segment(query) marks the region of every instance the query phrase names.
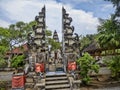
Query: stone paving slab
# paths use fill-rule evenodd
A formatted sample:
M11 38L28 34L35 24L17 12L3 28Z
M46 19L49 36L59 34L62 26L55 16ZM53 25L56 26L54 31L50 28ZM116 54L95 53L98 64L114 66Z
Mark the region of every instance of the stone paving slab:
M66 74L62 71L59 71L55 72L48 72L47 71L46 76L55 75L64 75Z
M95 90L120 90L120 86L118 87L110 87L98 89L92 89Z
M13 72L0 72L0 81L11 81L12 79Z

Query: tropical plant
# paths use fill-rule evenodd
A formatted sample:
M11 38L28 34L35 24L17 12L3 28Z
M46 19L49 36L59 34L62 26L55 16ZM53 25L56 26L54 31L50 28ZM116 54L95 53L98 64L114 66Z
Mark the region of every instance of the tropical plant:
M112 2L113 5L116 9L115 14L115 18L116 16L120 17L120 0L106 0L104 1L108 1Z
M6 63L5 59L1 58L0 61L0 67L6 67L7 65L7 61Z
M119 26L116 21L111 18L112 19L103 20L102 18L101 20L100 24L101 23L98 27L98 41L101 47L104 48L109 49L113 49L117 48L120 44L119 38L120 39L118 36L120 35L120 33L118 33L119 31Z
M91 56L89 56L91 55L87 53L83 53L85 54L77 60L78 65L80 68L80 75L84 84L88 84L91 79L90 76L90 72L94 72L98 73L99 67L99 65L97 64L95 59Z
M13 57L11 61L11 66L15 68L22 67L24 66L24 60L25 56L23 55L17 55Z
M8 46L9 42L7 41L7 37L8 39L10 34L7 28L4 28L0 27L0 67L3 67L7 65L6 61L5 60L6 53L9 48L9 44Z
M46 32L45 33L47 37L52 36L52 31L50 30L45 30Z
M21 43L23 43L27 41L27 37L28 33L32 31L32 25L37 24L33 21L29 23L25 23L21 21L20 21L14 24L12 24L9 26L10 36L9 40L11 45L12 45L12 47Z
M18 46L19 45L26 42L27 40L27 36L29 32L32 32L32 26L37 24L35 23L37 22L33 21L29 23L25 23L21 21L18 22L14 24L12 24L8 27L10 28L6 28L0 27L0 50L1 54L0 52L0 58L2 58L2 61L5 57L5 53L6 55L7 50L10 51L11 54L16 45ZM10 61L12 58L12 53L9 58L8 63L9 63L8 66L10 66Z
M120 56L114 56L109 60L105 60L105 62L108 67L111 71L112 75L112 77L118 80L119 78L120 80Z
M81 37L80 42L81 46L80 44L80 50L82 51L83 50L90 44L94 41L95 41L95 40L97 36L97 34L88 34L85 36Z
M61 46L59 45L61 45L60 42L57 42L53 39L49 38L49 44L51 45L51 49L54 50L60 49Z

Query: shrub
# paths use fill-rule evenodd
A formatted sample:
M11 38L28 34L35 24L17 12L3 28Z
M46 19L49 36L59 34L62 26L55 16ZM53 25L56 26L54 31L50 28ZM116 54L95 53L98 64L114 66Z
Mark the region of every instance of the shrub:
M13 57L11 62L11 66L15 68L22 67L24 65L23 61L25 57L23 56L25 55L21 55L17 56L17 55Z
M96 60L91 56L87 53L84 54L84 55L77 60L77 62L80 68L80 75L82 78L82 80L84 84L88 84L91 79L89 73L93 71L97 73L98 73L99 69L99 65L97 63L96 65Z
M105 61L106 64L111 71L112 75L113 78L118 79L120 78L120 56L113 56L109 61Z
M3 59L1 57L0 62L0 67L6 67L7 66L7 62Z

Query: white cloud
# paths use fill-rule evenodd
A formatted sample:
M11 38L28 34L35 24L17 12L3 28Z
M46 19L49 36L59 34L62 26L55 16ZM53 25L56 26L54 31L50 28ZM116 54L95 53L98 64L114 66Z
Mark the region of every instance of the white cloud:
M97 31L97 27L99 23L98 18L93 16L93 13L91 12L86 12L82 10L78 10L71 8L73 7L68 6L66 8L65 6L67 13L68 11L70 18L71 16L73 20L72 24L75 28L75 32L77 32L80 36L82 34L83 35L96 33Z
M10 23L7 22L0 19L0 27L4 27L8 28L10 24Z
M19 20L27 22L34 19L34 17L31 17L33 18L30 17L35 15L34 12L38 13L37 12L39 11L35 11L38 10L38 8L35 9L37 10L34 10L34 6L32 10L32 7L30 7L30 4L32 4L32 1L20 0L13 0L11 1L7 2L9 3L3 4L2 5L2 6L8 13L9 14L8 17L14 20L19 21Z
M111 9L113 9L113 4L104 4L103 6L102 4L102 9L100 10L104 11L107 11Z
M49 1L42 0L38 1L40 0L34 0L36 1L30 0L10 0L9 2L1 4L1 7L5 9L9 14L8 16L9 18L17 21L21 21L28 22L34 20L35 16L39 14L38 13L45 4L46 6L46 23L47 25L49 30L53 30L51 31L57 30L58 34L60 37L61 39L61 33L62 25L61 27L62 22L60 21L62 21L61 17L62 4L55 1L47 0ZM98 24L98 19L96 17L95 18L91 12L86 12L82 10L77 10L72 8L72 6L68 5L64 5L66 10L73 19L73 23L71 24L73 24L75 28L75 33L76 31L79 35L81 34L85 34L83 35L88 34L95 33L96 31L96 27ZM0 21L0 23L2 23L5 21ZM88 1L86 0L81 0L84 1ZM8 25L7 23L6 25Z
M73 18L73 24L75 27L75 31L80 34L84 34L83 35L96 33L97 32L96 28L97 30L97 26L99 23L98 18L94 17L92 13L83 11L84 10L72 10L71 9L70 14Z
M66 0L64 0L61 2L72 4L72 5L80 3L84 2L88 2L92 3L94 1L92 0L68 0L70 1ZM73 4L73 3L74 3L75 4Z

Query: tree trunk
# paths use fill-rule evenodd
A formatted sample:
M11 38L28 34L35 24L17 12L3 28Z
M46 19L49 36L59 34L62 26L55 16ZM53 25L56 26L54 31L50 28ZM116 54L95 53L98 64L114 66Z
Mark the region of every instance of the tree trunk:
M10 54L8 60L8 67L11 67L11 61L13 54L12 50L13 51L12 45L9 45L10 49Z

